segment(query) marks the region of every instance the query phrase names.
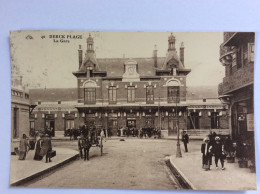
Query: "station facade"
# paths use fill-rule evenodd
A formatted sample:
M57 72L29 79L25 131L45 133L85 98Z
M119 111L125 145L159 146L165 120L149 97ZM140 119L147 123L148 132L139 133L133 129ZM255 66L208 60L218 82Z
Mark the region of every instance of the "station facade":
M34 110L32 116L35 120L35 128L42 129L46 127L51 127L58 131L65 130L68 128L77 128L85 123L92 124L108 129L112 135L117 135L117 130L123 127L148 128L156 128L166 132L169 136L177 133L177 128L181 129L201 129L225 128L228 126L225 114L222 115L223 106L218 99L201 99L193 101L187 100L187 91L186 78L191 71L191 69L186 68L184 64L184 44L182 43L179 49L179 56L175 45L175 37L171 34L168 38L168 50L165 57L157 57L157 49L153 49L153 56L149 58L135 58L131 59L119 58L96 58L96 54L94 50L94 39L89 35L87 42L87 48L84 54L80 44L78 51L78 62L77 69L73 74L77 79L77 89L69 89L63 94L55 95L57 99L47 99L51 96L32 96L34 102L37 106Z

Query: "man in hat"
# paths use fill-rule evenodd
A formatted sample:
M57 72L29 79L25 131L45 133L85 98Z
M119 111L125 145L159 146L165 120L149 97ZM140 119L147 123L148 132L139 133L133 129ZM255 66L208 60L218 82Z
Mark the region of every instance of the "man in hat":
M225 169L224 164L224 155L225 157L224 151L224 147L220 141L220 137L216 136L215 138L215 142L213 146L213 152L215 156L215 161L216 169L218 169L218 161L219 159L222 167L222 171L223 170Z
M19 160L25 160L27 151L28 151L27 147L30 148L27 138L26 134L23 134L21 141L20 139L19 154Z
M41 149L40 154L42 157L46 156L46 163L51 162L51 158L49 156L49 152L53 150L52 149L51 139L50 139L48 134L46 132L42 140L42 145Z
M188 152L187 144L189 143L189 137L186 130L183 131L182 140L184 144L185 150L185 152Z

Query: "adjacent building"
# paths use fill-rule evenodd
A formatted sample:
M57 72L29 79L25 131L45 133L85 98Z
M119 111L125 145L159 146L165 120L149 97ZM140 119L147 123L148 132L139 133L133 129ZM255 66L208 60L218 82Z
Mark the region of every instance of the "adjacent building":
M254 49L255 45L254 44L255 34L250 32L224 32L224 40L220 47L220 61L225 68L225 77L223 78L223 82L219 84L219 97L222 102L226 104L230 127L230 132L233 139L252 139L253 141L254 135Z
M14 148L19 147L20 138L21 138L23 134L29 135L30 128L29 115L30 110L29 95L29 91L26 91L22 84L22 76L18 75L12 75L11 80L11 152L14 152Z

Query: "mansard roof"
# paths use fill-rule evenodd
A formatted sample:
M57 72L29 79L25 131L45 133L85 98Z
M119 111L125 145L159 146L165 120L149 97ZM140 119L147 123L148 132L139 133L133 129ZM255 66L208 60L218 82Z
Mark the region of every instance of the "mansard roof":
M130 59L122 58L103 58L97 59L98 63L99 63L100 69L107 72L107 77L111 77L122 76L124 73L124 63ZM131 58L131 60L137 61L138 67L137 71L140 76L155 76L155 71L158 69L162 68L165 57L159 57L158 56L157 61L158 68L154 67L154 58Z

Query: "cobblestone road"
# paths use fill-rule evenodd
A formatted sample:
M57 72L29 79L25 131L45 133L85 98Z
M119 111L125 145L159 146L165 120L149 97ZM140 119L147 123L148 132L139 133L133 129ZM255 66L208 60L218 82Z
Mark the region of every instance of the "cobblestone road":
M178 189L179 187L174 180L165 164L165 159L166 157L175 153L176 145L176 141L151 139L125 139L125 141L119 141L119 139L109 139L104 144L104 155L100 157L100 149L93 147L90 151L90 161L85 161L80 159L52 173L45 177L34 182L29 183L27 186L32 187L59 187L82 188L115 188L138 189ZM76 149L76 142L72 143L66 143L70 148L74 146ZM61 144L61 146L67 146L61 142L56 144Z

